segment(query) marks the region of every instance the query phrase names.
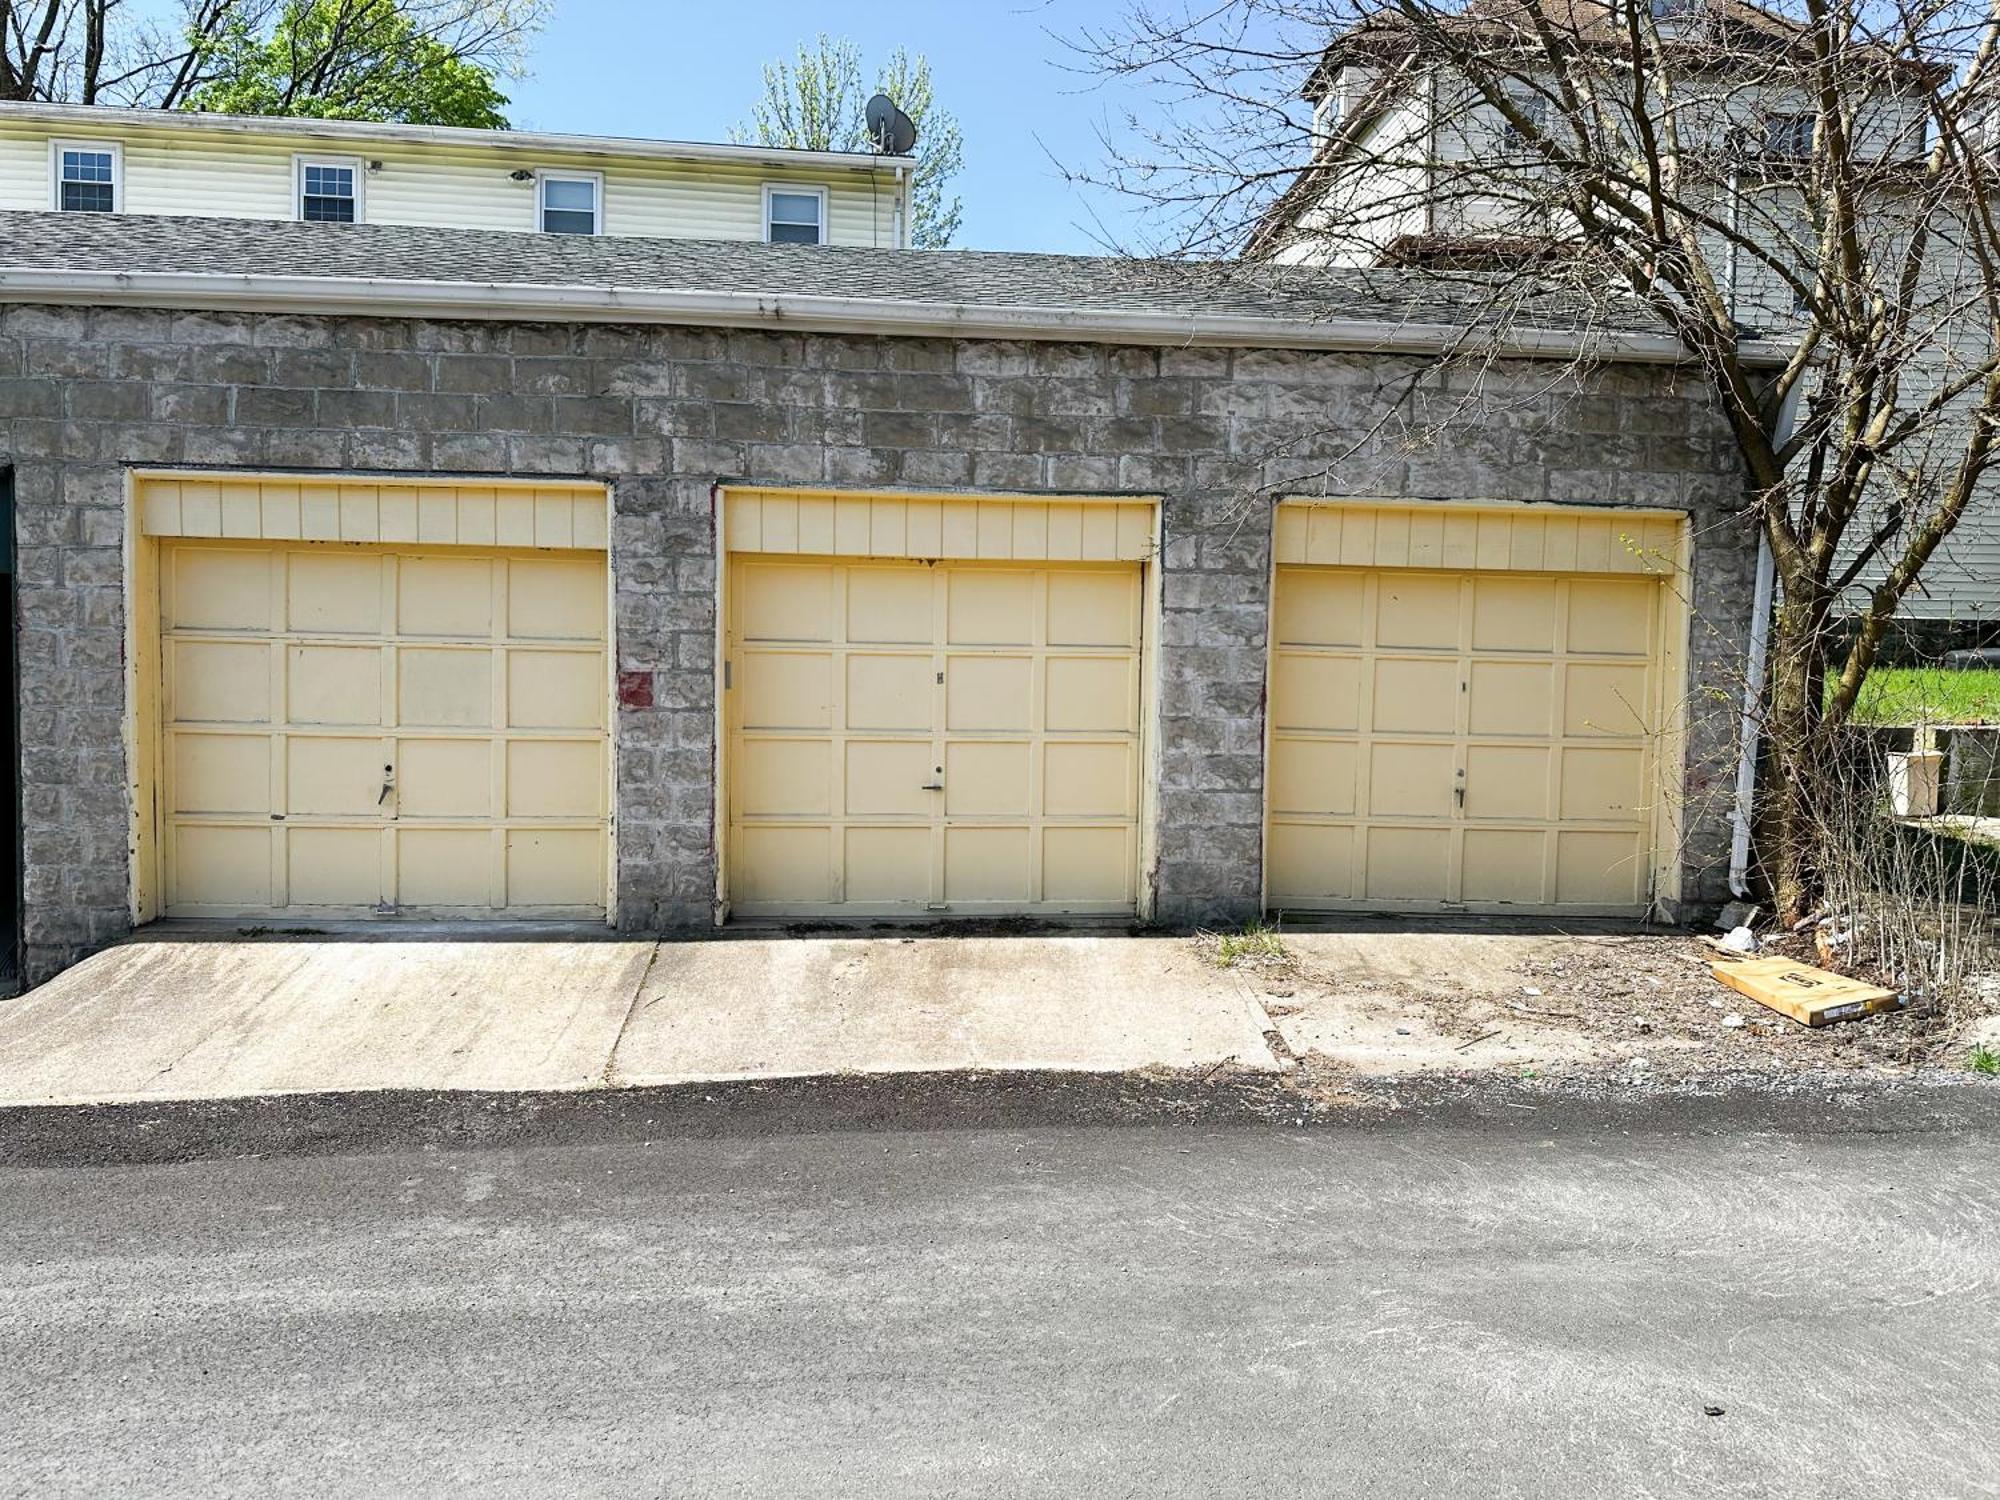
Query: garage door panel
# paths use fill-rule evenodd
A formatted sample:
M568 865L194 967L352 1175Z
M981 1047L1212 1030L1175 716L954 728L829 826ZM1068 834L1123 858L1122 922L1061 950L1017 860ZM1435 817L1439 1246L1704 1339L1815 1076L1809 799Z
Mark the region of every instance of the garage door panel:
M492 805L493 757L498 747L485 738L426 739L400 738L395 748L397 769L396 806L399 817L426 818L490 818L497 811Z
M1424 648L1456 651L1460 633L1460 582L1456 577L1385 572L1376 574L1377 603L1375 644L1379 648Z
M161 543L166 911L280 916L296 909L357 915L431 909L483 916L602 910L608 877L603 557L300 542L219 548ZM506 631L588 647L505 645ZM257 725L258 734L221 735L204 729L211 722ZM222 826L224 816L261 818L260 828Z
M1499 651L1548 653L1555 650L1558 595L1556 579L1543 577L1511 577L1495 575L1472 579L1473 617L1472 648L1476 651Z
M213 826L190 824L179 828L173 841L172 868L177 900L182 906L260 909L272 905L272 832L269 828Z
M1042 813L1049 817L1130 817L1137 811L1132 804L1135 782L1129 746L1122 742L1097 743L1056 741L1043 745Z
M373 646L294 645L287 650L287 712L291 723L317 725L379 725L382 721L382 651Z
M507 725L514 729L597 730L603 725L608 688L604 677L604 660L600 652L527 650L515 649L507 653Z
M1650 649L1651 623L1658 586L1640 581L1578 579L1570 585L1568 635L1572 650L1644 657Z
M1544 905L1550 900L1544 865L1549 836L1543 830L1468 829L1464 836L1462 859L1462 899L1467 902L1518 905Z
M1366 830L1366 897L1385 900L1435 899L1438 892L1447 888L1453 834L1447 829L1414 829L1376 825Z
M1480 560L1496 571L1454 572L1285 565L1276 572L1267 779L1267 893L1274 905L1638 909L1649 890L1655 770L1650 738L1657 697L1660 581L1650 578L1507 571L1505 549L1489 555L1482 528ZM1356 642L1328 652L1289 643L1322 638Z
M1649 726L1649 675L1646 668L1637 664L1571 663L1567 669L1564 708L1564 734L1574 737L1629 737L1647 734Z
M606 811L605 746L599 738L552 740L515 739L506 745L506 814L510 817L601 819Z
M1030 744L1025 741L958 741L945 744L944 800L946 816L1003 816L1024 818L1030 815Z
M1373 727L1377 732L1453 734L1457 724L1460 673L1456 659L1422 659L1380 658L1375 662L1373 677Z
M1032 728L1033 663L1028 656L976 656L956 655L946 658L946 730L954 732L978 731L1024 733Z
M1546 820L1550 816L1549 793L1551 764L1557 752L1547 744L1527 746L1472 744L1465 747L1465 814L1468 819Z
M390 761L385 761L386 749L380 737L351 738L294 734L286 737L286 814L294 816L379 817L384 803L382 788Z
M833 657L825 652L745 651L737 664L740 673L739 702L743 728L757 730L829 728L831 718ZM850 704L854 693L850 683Z
M947 827L945 831L945 900L951 902L1026 905L1031 899L1029 858L1030 830L1026 827Z
M218 814L231 813L267 816L271 811L271 739L265 735L216 735L182 731L172 735L169 753L172 811L176 813Z
M1130 656L1111 657L1051 657L1046 664L1046 726L1050 731L1095 733L1133 730L1133 675L1136 663Z
M929 827L848 827L844 836L845 900L860 903L889 903L904 902L928 899L933 837Z
M1642 812L1645 755L1641 748L1589 747L1570 746L1562 752L1561 816L1567 820L1603 820L1636 821Z
M739 882L738 899L748 903L774 903L823 904L833 899L830 830L826 827L749 826L739 828L734 865Z
M934 714L934 666L930 655L902 654L851 654L846 661L846 727L851 730L875 731L894 730L915 732L929 730Z
M1357 747L1353 742L1279 737L1272 743L1270 797L1273 813L1328 816L1350 816L1355 812Z
M492 904L491 851L494 836L487 828L473 829L402 829L397 831L398 891L403 904L419 907L485 907Z
M935 580L931 569L922 567L869 569L864 580L857 572L847 591L847 640L854 643L929 645L934 637Z
M1058 571L1047 574L1047 644L1052 647L1137 647L1139 618L1137 578L1129 573L1072 572Z
M191 547L176 549L171 568L172 609L178 627L192 630L211 629L263 632L273 628L271 559L267 553L253 550Z
M1267 851L1269 893L1273 904L1348 900L1355 895L1352 861L1356 830L1351 826L1273 823Z
M1278 591L1273 611L1275 640L1287 645L1359 647L1363 640L1366 575L1326 570L1280 569Z
M1474 659L1469 666L1468 732L1475 735L1517 735L1545 740L1551 733L1557 667L1553 663Z
M261 642L178 640L168 643L166 654L170 669L168 711L177 722L264 723L272 721L270 673L271 647Z
M738 764L739 787L744 811L751 816L825 816L831 812L831 744L821 739L757 739L744 740Z
M904 816L923 817L934 813L936 793L925 787L940 779L929 739L893 741L849 740L845 747L845 811L848 815L866 817Z
M1643 900L1645 870L1641 837L1637 832L1603 832L1564 830L1558 833L1556 900L1564 904L1625 907Z
M1351 732L1359 728L1363 661L1358 658L1280 653L1275 664L1271 712L1275 728Z
M400 724L416 727L490 729L494 723L493 654L490 650L404 647L397 652L397 716Z
M824 566L749 565L739 569L734 588L734 602L740 616L742 637L746 641L827 641L832 639L832 569Z
M1131 869L1132 830L1128 827L1079 827L1051 826L1042 829L1044 881L1043 900L1053 902L1124 905L1136 899Z
M1455 808L1456 754L1452 744L1397 741L1376 741L1370 747L1368 762L1370 772L1367 811L1371 817L1419 817L1448 818Z
M384 833L374 828L315 828L290 826L285 834L290 905L373 908L382 898L382 861Z
M398 561L398 630L401 635L470 639L489 637L493 630L493 560L482 557L421 556Z
M579 641L601 641L605 633L607 607L600 564L589 558L514 559L508 563L507 608L508 635L517 639Z
M302 634L347 634L380 635L384 629L383 596L384 564L381 555L370 552L293 552L286 554L286 630Z
M1034 592L1038 575L1025 571L949 570L946 575L947 597L947 644L1025 646L1033 643Z
M605 836L601 829L553 829L515 826L505 832L506 896L509 905L528 908L555 907L588 907L602 903L605 880Z

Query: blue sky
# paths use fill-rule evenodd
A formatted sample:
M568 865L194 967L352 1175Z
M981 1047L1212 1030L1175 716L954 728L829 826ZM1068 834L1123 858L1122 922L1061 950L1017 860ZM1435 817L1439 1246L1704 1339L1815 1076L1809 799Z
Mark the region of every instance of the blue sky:
M517 128L717 141L746 116L761 87L760 67L822 30L856 40L870 69L898 44L929 57L940 102L959 116L965 139L965 168L956 183L966 211L958 243L969 248L1089 252L1095 249L1093 211L1117 233L1129 231L1122 202L1102 195L1090 200L1063 180L1049 153L1070 164L1094 164L1099 156L1097 128L1115 123L1123 102L1092 79L1063 71L1067 55L1057 36L1116 21L1124 0L909 0L831 5L824 0L727 0L696 5L666 0L557 0L554 16L532 51L529 78L515 82L510 118Z

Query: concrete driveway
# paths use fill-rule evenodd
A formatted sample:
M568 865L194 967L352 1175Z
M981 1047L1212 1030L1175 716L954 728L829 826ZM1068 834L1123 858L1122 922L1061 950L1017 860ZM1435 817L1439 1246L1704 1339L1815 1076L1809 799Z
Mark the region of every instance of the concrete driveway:
M654 1084L852 1074L1014 1069L1112 1073L1221 1067L1278 1072L1262 1013L1238 977L1211 967L1184 940L1119 937L785 938L670 942L285 938L202 941L169 934L115 946L0 1009L0 1106L161 1101L377 1090L582 1091Z

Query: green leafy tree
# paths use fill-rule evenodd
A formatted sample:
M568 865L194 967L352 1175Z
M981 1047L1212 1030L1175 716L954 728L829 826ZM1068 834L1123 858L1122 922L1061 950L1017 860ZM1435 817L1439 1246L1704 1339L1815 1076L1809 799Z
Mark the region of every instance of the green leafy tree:
M516 71L525 44L542 22L551 0L143 0L0 0L0 99L488 126L505 125L498 81Z
M216 41L209 64L213 79L189 96L188 108L243 114L386 121L493 129L506 128L506 97L499 89L491 66L463 54L395 0L289 0L266 31L238 21Z
M948 186L963 164L963 140L956 117L936 104L928 59L897 48L876 75L875 87L865 87L860 49L851 40L820 35L812 44L800 43L793 58L763 67L764 96L753 106L749 122L731 131L735 141L807 150L870 151L876 149L866 129L865 103L876 92L887 94L915 123L918 131L910 208L910 242L921 248L944 248L951 243L961 224L961 202Z

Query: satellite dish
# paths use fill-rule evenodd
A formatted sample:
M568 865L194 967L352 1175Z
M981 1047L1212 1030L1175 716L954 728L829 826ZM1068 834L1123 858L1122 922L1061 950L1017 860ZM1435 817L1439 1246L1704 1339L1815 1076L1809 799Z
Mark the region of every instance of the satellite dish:
M868 135L880 152L892 155L907 155L915 145L917 132L914 122L885 94L878 93L867 102L865 113L865 122Z

